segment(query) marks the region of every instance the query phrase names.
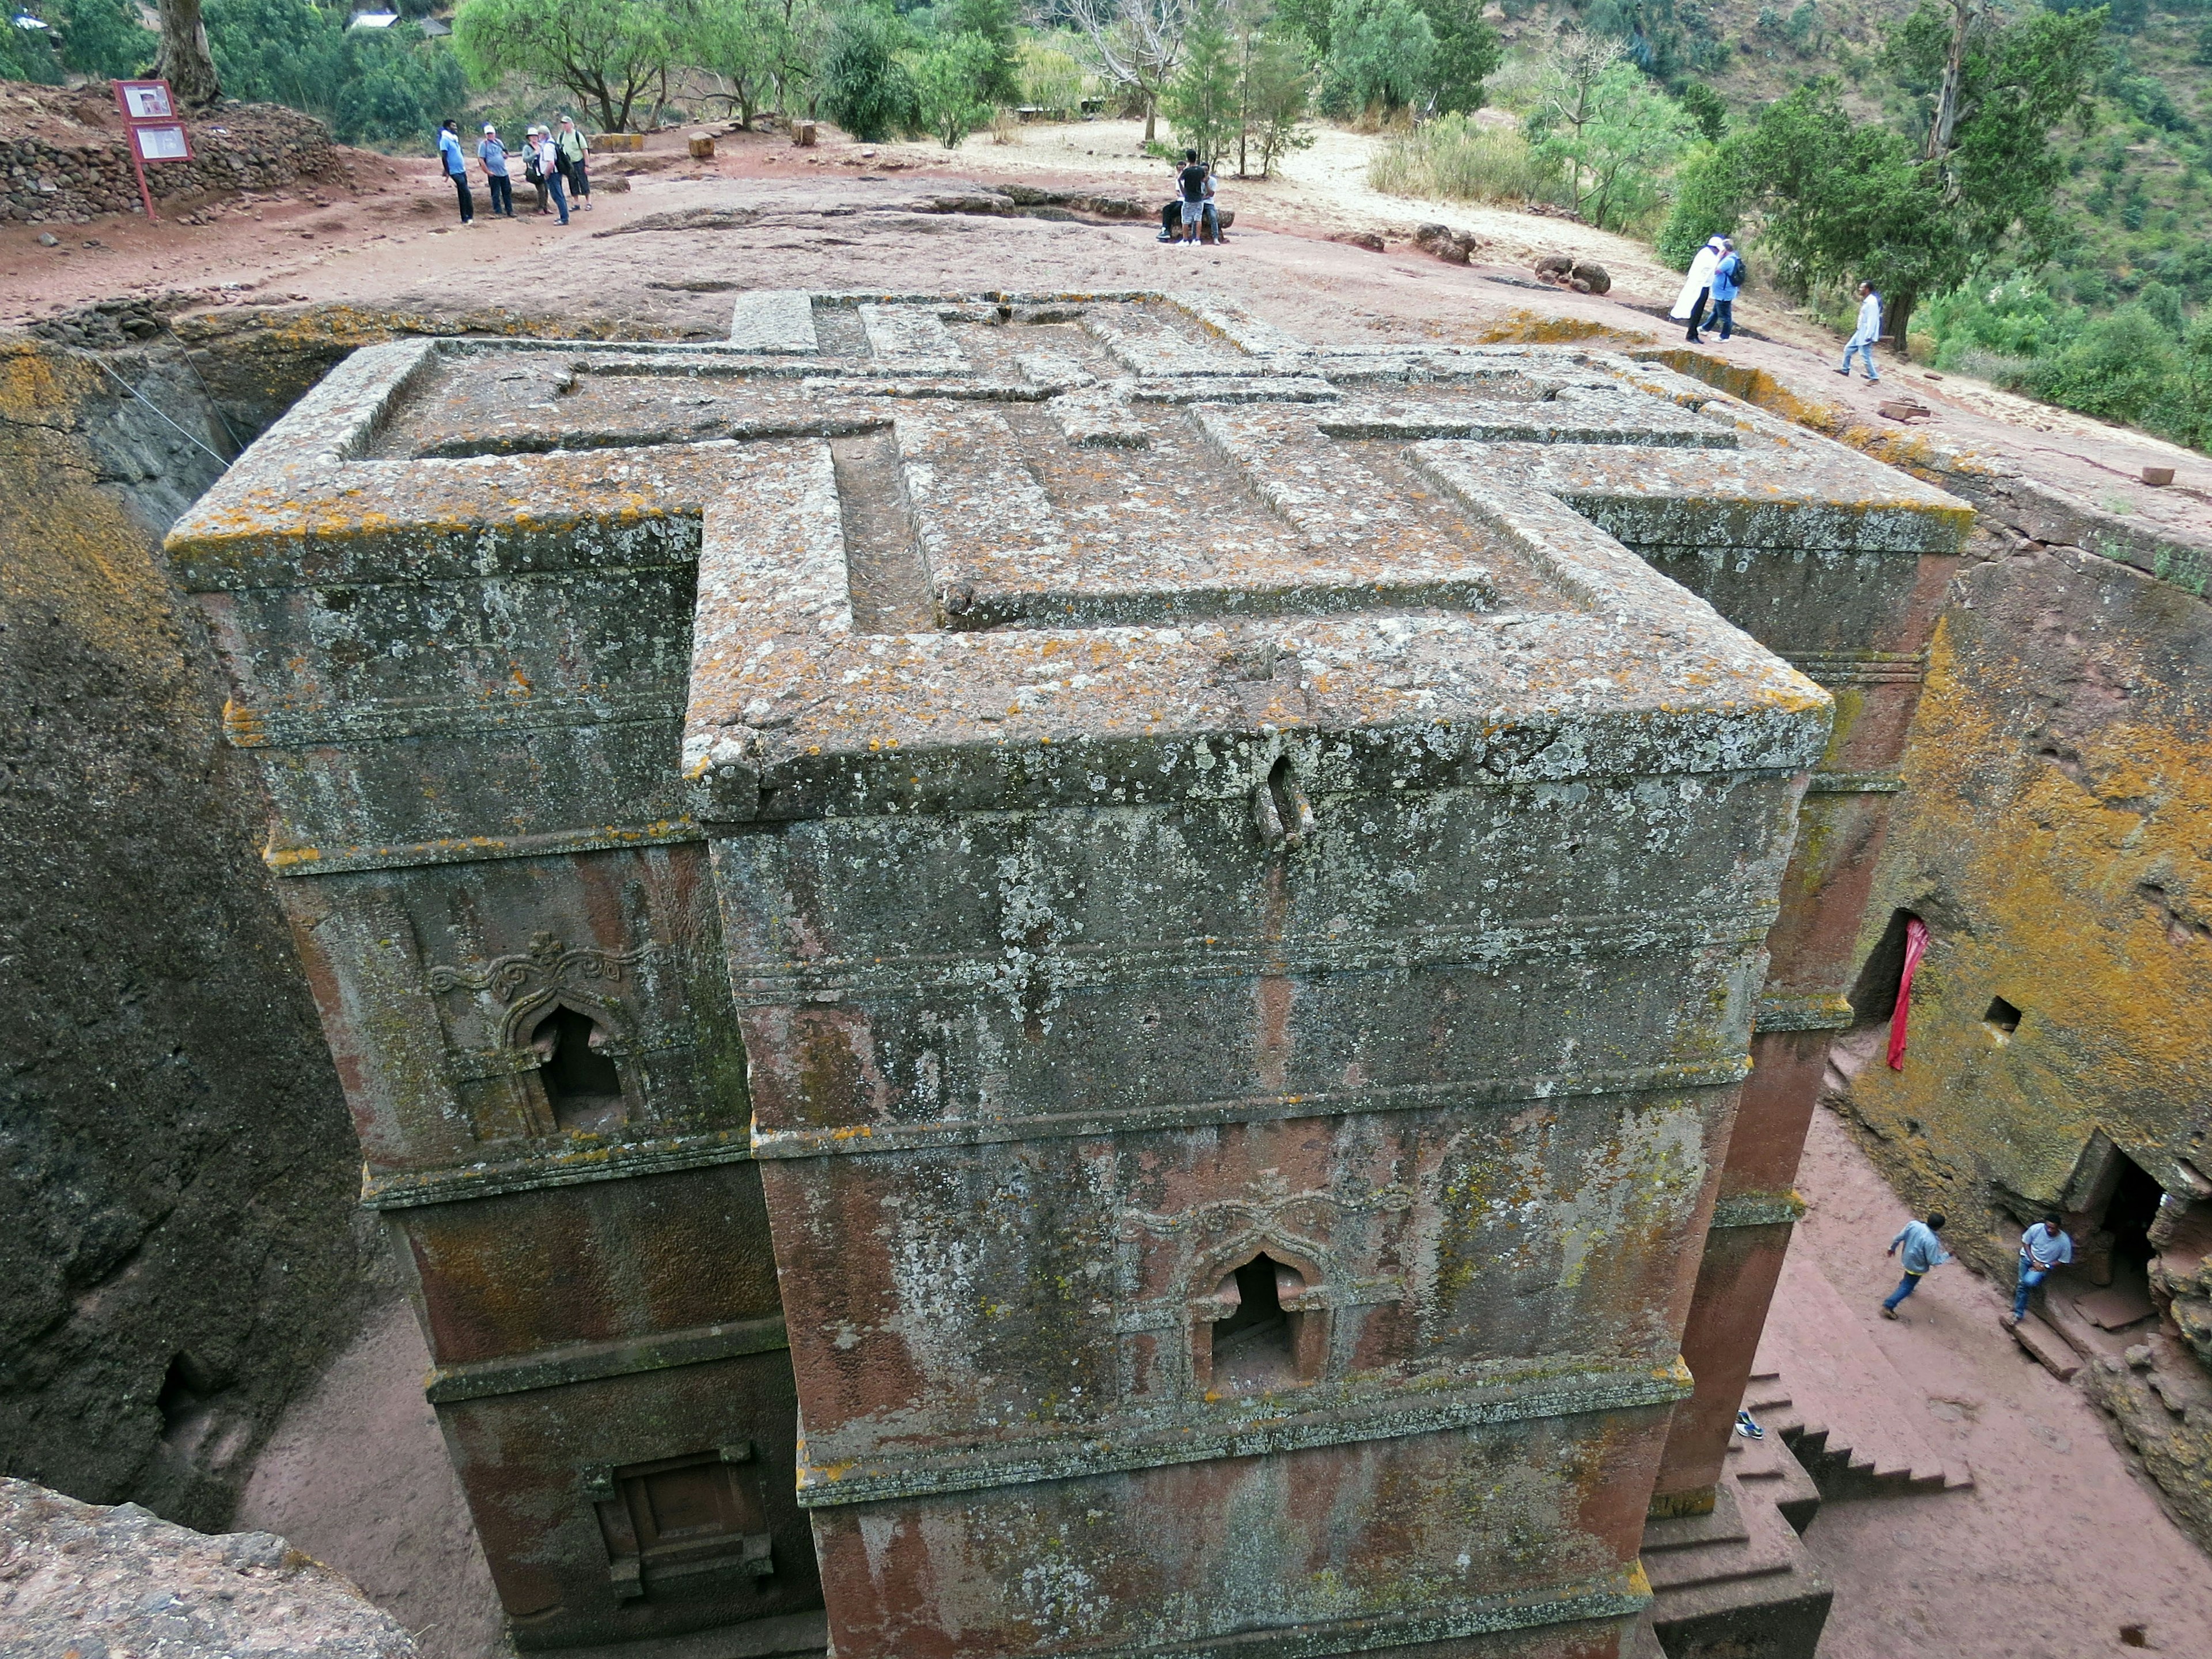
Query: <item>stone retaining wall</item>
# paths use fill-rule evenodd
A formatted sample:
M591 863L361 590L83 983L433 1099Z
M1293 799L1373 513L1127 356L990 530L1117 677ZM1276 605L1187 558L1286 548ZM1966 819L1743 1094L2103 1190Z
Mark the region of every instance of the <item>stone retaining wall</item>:
M99 216L143 211L120 116L106 125L91 120L102 100L113 107L105 82L70 91L66 106L41 110L43 118L0 123L0 222L37 224L86 222ZM149 189L157 204L240 191L271 191L333 171L339 160L327 126L310 116L275 105L230 105L186 123L196 157L189 162L162 163L147 167Z

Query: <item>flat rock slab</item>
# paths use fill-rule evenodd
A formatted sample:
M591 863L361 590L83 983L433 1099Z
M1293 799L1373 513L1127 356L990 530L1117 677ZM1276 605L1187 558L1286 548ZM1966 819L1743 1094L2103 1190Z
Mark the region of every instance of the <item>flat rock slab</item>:
M2155 1310L2147 1294L2134 1285L2117 1285L2075 1297L2074 1306L2082 1316L2105 1330L2119 1331L2152 1316Z
M266 1532L211 1536L165 1522L135 1504L105 1507L84 1504L25 1481L0 1476L0 1652L78 1656L76 1659L189 1659L219 1654L241 1659L317 1655L317 1659L413 1659L418 1650L405 1631L341 1577Z

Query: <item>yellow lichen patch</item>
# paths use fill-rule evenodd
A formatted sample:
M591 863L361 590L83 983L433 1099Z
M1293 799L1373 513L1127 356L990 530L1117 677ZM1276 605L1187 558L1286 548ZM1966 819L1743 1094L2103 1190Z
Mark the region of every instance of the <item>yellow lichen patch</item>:
M1914 988L1908 1054L1901 1073L1871 1060L1853 1084L1853 1108L1882 1137L1878 1155L1913 1190L1975 1213L1995 1237L1965 1239L1969 1253L2009 1260L1996 1188L2033 1205L2063 1202L2090 1135L2100 1128L2157 1179L2175 1182L2172 1159L2203 1156L2191 1137L2212 984L2212 731L2174 665L2197 659L2212 621L2203 605L2118 566L2049 559L1976 572L1972 610L1954 609L1939 632L1905 776L1902 811L1882 859L1863 952L1900 908L1925 916L1936 939ZM1997 998L2021 1012L2016 1030L1984 1018Z

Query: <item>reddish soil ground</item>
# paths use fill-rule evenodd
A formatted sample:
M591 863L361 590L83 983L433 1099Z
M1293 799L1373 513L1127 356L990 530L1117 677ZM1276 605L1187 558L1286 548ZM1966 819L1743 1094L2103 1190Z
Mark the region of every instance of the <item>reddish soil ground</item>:
M1885 1406L1917 1421L1923 1436L1963 1455L1975 1480L1972 1490L1826 1504L1805 1536L1808 1549L1837 1590L1820 1659L2078 1659L2140 1650L2122 1640L2122 1627L2141 1625L2148 1650L2183 1659L2212 1656L2212 1564L2163 1510L2158 1490L2110 1422L2075 1386L2060 1382L2027 1355L1997 1322L2011 1293L1954 1264L1933 1271L1893 1323L1880 1318L1880 1303L1899 1277L1884 1249L1908 1215L1832 1111L1816 1111L1797 1185L1812 1206L1792 1241L1792 1266L1807 1257L1828 1279L1903 1382L1905 1393Z
M1577 225L1487 207L1380 197L1363 182L1372 140L1333 131L1274 180L1224 179L1222 199L1240 216L1226 247L1161 246L1151 223L996 218L929 210L933 199L1012 182L1099 192L1152 206L1170 194L1166 165L1140 155L1135 124L1102 122L1024 131L1020 143L998 146L979 134L957 153L924 144L859 147L825 130L819 147L800 149L785 134L715 132L715 157L693 161L683 131L653 134L641 155L600 156L594 205L564 227L525 209L514 221L492 221L479 179L477 222L464 228L433 161L346 153L358 193L305 188L199 208L198 225L121 217L72 228L51 248L29 227L0 229L0 327L23 324L107 296L181 291L197 306L264 307L338 301L482 322L714 337L726 326L728 290L766 286L1060 290L1102 287L1212 287L1316 339L1357 339L1371 331L1471 341L1548 325L1628 343L1679 339L1664 314L1679 283L1642 246ZM2160 524L2188 538L2212 538L2212 460L2148 436L2032 403L1972 381L1895 363L1879 387L1832 374L1834 334L1757 290L1738 306L1747 334L1713 351L1769 372L1801 398L1883 429L1879 403L1903 392L1932 411L1911 428L1950 447L1997 458L2106 510ZM1611 295L1585 297L1529 284L1534 254L1555 246L1602 261L1616 277ZM1474 233L1486 243L1476 266L1448 266L1402 242L1417 223L1435 220ZM1382 254L1328 239L1360 228L1392 244ZM2175 468L2173 485L2152 489L2136 482L2145 464Z

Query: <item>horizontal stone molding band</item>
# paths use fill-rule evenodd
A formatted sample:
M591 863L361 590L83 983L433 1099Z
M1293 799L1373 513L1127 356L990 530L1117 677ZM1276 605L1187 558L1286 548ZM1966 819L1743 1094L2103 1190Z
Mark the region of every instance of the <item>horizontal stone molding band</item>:
M1379 1111L1509 1106L1531 1102L1641 1091L1663 1092L1733 1085L1750 1074L1749 1060L1733 1055L1728 1059L1611 1071L1585 1071L1352 1091L1255 1097L1243 1099L974 1121L940 1121L912 1124L854 1124L820 1128L754 1131L753 1156L765 1160L891 1153L1034 1139L1077 1138L1153 1130L1344 1115Z
M1070 1434L901 1456L865 1457L832 1466L809 1463L804 1444L797 1477L800 1506L820 1508L1096 1476L1099 1474L1281 1453L1541 1419L1577 1416L1668 1406L1691 1395L1694 1383L1680 1356L1663 1366L1624 1364L1568 1373L1529 1365L1518 1375L1441 1387L1431 1380L1395 1382L1322 1408L1258 1422L1188 1414L1116 1437Z
M677 818L636 825L614 825L516 836L466 836L419 842L369 846L265 848L261 856L275 875L289 877L323 876L507 859L528 858L686 843L705 840L705 830L688 818Z
M754 1156L744 1130L726 1130L708 1134L612 1145L567 1145L518 1153L501 1160L434 1170L365 1176L361 1202L364 1207L379 1211L463 1201L496 1195L681 1170L747 1159Z
M689 687L680 681L653 691L628 696L571 699L536 695L504 703L478 702L437 706L389 704L280 713L250 710L234 701L224 708L224 734L232 747L301 749L519 730L646 724L665 724L678 732L670 750L678 748Z
M1869 651L1825 653L1782 653L1793 665L1821 685L1895 684L1918 684L1925 678L1926 653L1900 653Z
M1640 1565L1625 1574L1524 1591L1467 1598L1402 1613L1359 1619L1301 1623L1294 1627L1246 1631L1199 1644L1108 1649L1065 1648L1040 1650L1055 1659L1304 1659L1456 1640L1552 1625L1634 1618L1653 1600Z
M1161 981L1507 965L1543 960L1603 958L1652 951L1756 946L1765 939L1778 911L1770 906L1729 915L1644 913L1623 916L1566 917L1477 929L1437 929L1347 938L1339 934L1290 941L1211 938L1162 944L1151 949L1054 944L1038 956L1056 989ZM865 963L848 958L732 965L736 1002L740 1007L835 1000L841 996L936 994L966 988L1003 996L1006 986L1005 954L974 953L884 957Z
M1754 1032L1842 1030L1850 1025L1857 1017L1848 1000L1838 994L1822 993L1797 994L1770 992L1760 995L1754 1012Z
M670 1332L641 1338L574 1344L522 1355L434 1369L424 1388L427 1399L434 1405L520 1393L787 1349L789 1345L783 1318L778 1316Z
M1815 772L1809 777L1808 793L1896 793L1904 792L1905 783L1900 775L1888 773L1856 773Z
M1713 1230L1795 1224L1807 1212L1806 1201L1794 1189L1784 1193L1752 1192L1722 1198L1716 1206L1710 1225Z

